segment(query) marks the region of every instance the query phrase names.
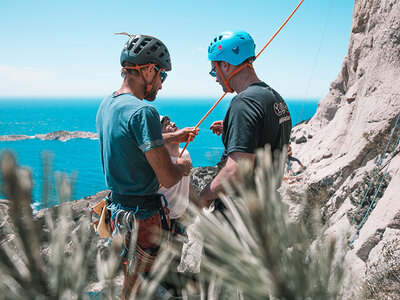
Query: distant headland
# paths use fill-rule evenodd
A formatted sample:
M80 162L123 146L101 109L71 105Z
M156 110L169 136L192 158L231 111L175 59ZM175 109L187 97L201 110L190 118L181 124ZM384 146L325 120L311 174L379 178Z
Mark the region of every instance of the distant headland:
M82 138L87 139L97 139L98 137L97 133L81 131L72 131L72 132L64 130L60 130L62 131L57 131L46 134L37 134L33 136L23 135L4 135L0 136L0 142L16 141L29 139L52 140L66 141L72 139Z

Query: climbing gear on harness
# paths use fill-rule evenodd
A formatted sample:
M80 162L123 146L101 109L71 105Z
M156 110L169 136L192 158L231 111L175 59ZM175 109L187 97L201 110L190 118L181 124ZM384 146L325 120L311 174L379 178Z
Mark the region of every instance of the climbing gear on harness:
M120 62L122 67L125 67L126 62L136 65L143 65L153 63L168 71L172 70L170 55L168 50L164 43L160 40L154 37L146 35L131 35L124 33L115 33L118 34L128 35L130 38L124 46L121 53Z
M208 59L211 61L224 61L235 66L240 64L247 59L255 56L255 43L250 34L244 31L238 30L240 31L231 31L223 32L217 35L211 42L208 48Z
M121 256L123 256L123 264L126 264L128 275L137 272L147 272L150 268L156 257L159 247L159 243L153 242L152 234L157 234L153 231L160 233L160 242L168 239L170 227L170 220L168 215L169 211L167 207L168 204L163 194L155 194L148 196L126 195L120 195L113 192L111 195L111 201L108 207L111 212L111 216L110 221L113 237L118 236L120 237L124 246ZM136 216L140 209L147 209L156 211L155 215L145 220L138 220ZM161 202L164 201L165 208ZM133 244L136 248L131 248Z
M117 200L116 208L112 207L111 202L108 208L112 211L110 220L111 226L113 229L113 235L119 234L123 231L130 232L135 229L134 224L136 220L135 216L139 209L145 209L157 211L160 215L161 225L163 229L169 231L170 229L170 221L168 213L168 203L163 194L154 194L149 196L129 195L119 195L113 192L111 196L111 201ZM122 207L129 207L136 208L133 210L123 209ZM161 201L164 201L164 207L163 205Z
M108 196L107 196L91 208L91 222L97 235L101 238L106 238L111 236L110 212L107 208L107 201L109 200Z
M154 68L156 71L157 72L155 76L150 84L147 83L141 70L143 68L148 67L155 64L145 64L147 65L130 66L126 66L123 68L128 69L133 69L138 71L142 78L146 86L145 91L144 98L146 98L149 94L157 78L162 71L164 74L164 78L162 74L161 76L161 82L163 82L165 80L166 76L166 74L161 68L154 66Z
M272 41L281 30L287 23L298 9L300 6L304 1L305 0L301 0L294 10L272 37L266 44L259 52L256 56L257 59L260 55ZM196 130L205 119L213 110L225 96L228 92L224 92L224 93L216 102L199 122L195 127ZM189 138L179 156L181 158L188 145L190 141L190 139Z

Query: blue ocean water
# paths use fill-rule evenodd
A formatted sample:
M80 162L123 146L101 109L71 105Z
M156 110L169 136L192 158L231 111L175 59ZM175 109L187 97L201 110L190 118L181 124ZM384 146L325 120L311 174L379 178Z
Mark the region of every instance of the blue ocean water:
M102 172L97 140L83 139L75 139L63 142L54 140L46 141L34 139L10 142L0 142L0 151L9 150L15 153L20 165L28 166L32 171L34 183L33 197L35 202L40 202L42 193L43 171L43 157L47 152L52 158L52 168L54 172L62 172L76 176L76 182L74 188L74 199L78 199L95 193L106 188ZM10 99L2 98L0 102L0 135L21 134L27 135L44 134L59 130L96 132L95 118L98 107L102 99L59 99ZM194 141L188 147L194 167L215 165L219 160L223 150L221 138L213 134L209 129L212 122L216 120L222 120L229 105L231 98L225 98L201 125L199 134ZM159 97L153 104L161 115L167 115L180 127L195 126L217 99L173 99ZM286 100L295 126L299 119L300 111L302 110L300 121L311 118L317 109L318 101Z

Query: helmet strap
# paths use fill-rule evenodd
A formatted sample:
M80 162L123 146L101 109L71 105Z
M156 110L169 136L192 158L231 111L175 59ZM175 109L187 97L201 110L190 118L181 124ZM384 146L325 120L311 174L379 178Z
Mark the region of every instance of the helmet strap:
M142 76L143 80L146 84L146 89L144 97L145 99L148 96L155 82L161 71L161 70L160 68L150 84L147 84L143 75L140 69L140 71L139 71Z
M142 78L144 83L145 83L145 91L144 98L146 98L149 94L157 78L161 71L161 69L159 69L156 75L150 84L148 84L143 74L141 69L149 66L153 64L145 64L147 65L129 66L123 67L126 69L133 69L138 71Z
M234 92L229 83L232 77L233 77L236 75L245 68L248 67L252 69L253 69L253 66L251 64L247 63L244 64L235 70L225 79L225 78L222 73L218 63L217 61L216 66L216 67L220 75L224 85L230 94Z

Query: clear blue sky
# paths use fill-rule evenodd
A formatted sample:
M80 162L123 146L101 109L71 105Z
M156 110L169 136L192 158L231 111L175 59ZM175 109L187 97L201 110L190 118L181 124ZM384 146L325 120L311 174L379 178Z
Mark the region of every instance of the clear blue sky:
M119 88L121 84L119 58L120 52L127 38L113 33L124 31L132 34L139 33L152 35L161 39L170 50L173 67L160 93L163 97L203 97L218 98L222 90L209 75L210 64L207 60L207 47L212 38L221 31L240 29L248 31L257 43L256 51L260 50L298 4L299 0L250 0L156 1L108 1L100 0L78 1L41 1L9 1L1 0L0 8L0 97L17 96L84 96L101 97ZM310 86L310 79L332 0L305 0L299 10L255 63L257 74L286 98L320 98L327 94L330 82L337 76L348 47L354 0L334 0L327 28L324 37Z

